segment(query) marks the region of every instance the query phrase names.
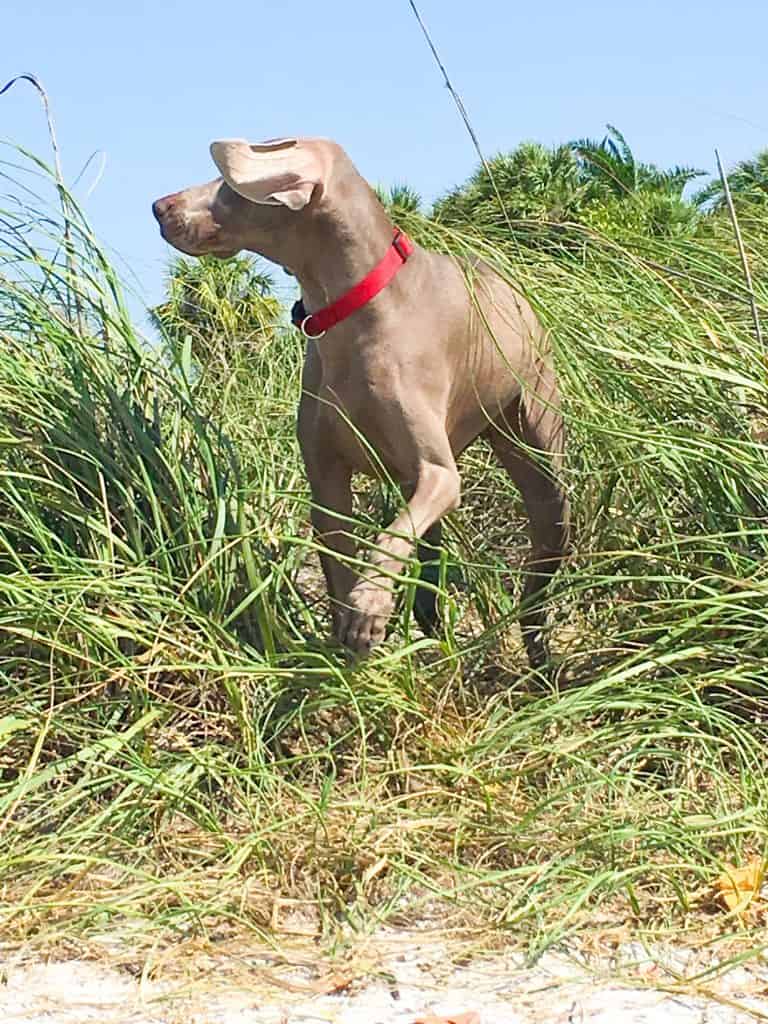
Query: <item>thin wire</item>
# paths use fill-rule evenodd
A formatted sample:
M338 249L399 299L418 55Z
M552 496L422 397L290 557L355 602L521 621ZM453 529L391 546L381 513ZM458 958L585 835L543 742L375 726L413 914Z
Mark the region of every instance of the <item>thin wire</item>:
M409 0L410 6L424 35L437 64L443 76L445 84L455 103L469 134L485 171L490 181L509 230L513 234L513 228L500 192L489 164L483 152L477 135L472 125L466 108L459 94L452 84L435 44L419 11L414 0Z

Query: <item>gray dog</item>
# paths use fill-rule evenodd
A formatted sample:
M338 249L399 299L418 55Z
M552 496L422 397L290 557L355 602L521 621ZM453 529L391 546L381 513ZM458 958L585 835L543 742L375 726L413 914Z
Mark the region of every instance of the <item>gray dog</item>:
M529 660L535 668L548 661L541 593L564 558L568 542L568 501L556 475L564 452L557 383L546 356L545 333L528 303L485 265L474 265L472 288L459 265L449 257L424 250L397 232L377 198L340 146L324 139L294 138L254 144L235 139L212 143L211 153L222 178L159 199L152 206L164 239L186 254L230 256L241 250L253 251L286 268L301 283L302 301L295 307L296 321L308 338L298 418L298 435L314 502L313 523L326 554L321 555L338 639L358 653L381 641L393 607L393 578L402 572L417 543L439 544L440 519L460 503L460 480L455 458L482 434L522 494L529 518L532 543L520 620ZM407 505L377 540L365 572L355 570L356 544L348 529L352 509L351 476L356 472L393 478L402 486ZM426 625L436 614L428 600L420 606Z

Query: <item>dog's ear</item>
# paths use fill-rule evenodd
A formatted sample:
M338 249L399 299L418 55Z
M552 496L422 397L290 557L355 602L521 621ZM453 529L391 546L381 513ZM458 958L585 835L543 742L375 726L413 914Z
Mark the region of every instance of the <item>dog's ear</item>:
M284 139L255 144L239 139L213 141L210 148L213 160L228 185L239 194L255 203L271 205L284 205L295 211L301 210L310 202L314 190L323 180L323 166L315 146L307 145L296 139Z

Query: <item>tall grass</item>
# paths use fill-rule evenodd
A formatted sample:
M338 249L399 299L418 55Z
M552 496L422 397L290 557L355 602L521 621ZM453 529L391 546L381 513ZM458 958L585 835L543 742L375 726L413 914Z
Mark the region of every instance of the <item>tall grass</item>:
M288 912L305 914L323 934L436 912L467 928L501 930L537 951L573 930L674 928L709 935L749 931L741 921L714 910L708 893L723 864L766 851L765 666L768 654L765 504L768 470L761 425L766 403L765 360L754 340L735 247L727 234L704 241L614 243L573 228L562 252L521 250L507 230L473 239L404 213L405 227L429 245L486 257L528 294L552 332L570 434L567 476L576 515L576 554L551 593L559 673L545 692L527 672L515 623L517 574L526 528L517 495L480 445L464 458L465 506L451 520L442 576L443 638L427 641L407 620L411 584L392 638L370 660L356 666L324 638L327 625L308 519L308 496L292 432L302 348L294 331L268 323L225 389L211 388L204 355L208 341L220 376L225 345L179 333L165 347L143 341L125 310L120 283L71 195L63 209L46 205L47 168L6 147L0 218L0 861L2 933L40 941L140 922L145 939L232 924L274 934ZM759 222L745 226L763 316L767 311L765 235Z

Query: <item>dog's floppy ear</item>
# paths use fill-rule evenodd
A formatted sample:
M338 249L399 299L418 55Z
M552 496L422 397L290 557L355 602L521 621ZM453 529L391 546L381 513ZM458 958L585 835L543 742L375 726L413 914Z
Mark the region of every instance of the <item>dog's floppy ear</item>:
M284 139L255 144L239 139L213 141L210 148L213 160L228 185L241 196L255 203L271 205L284 205L295 211L302 209L310 202L314 188L322 182L323 167L315 146L302 144L298 139Z

